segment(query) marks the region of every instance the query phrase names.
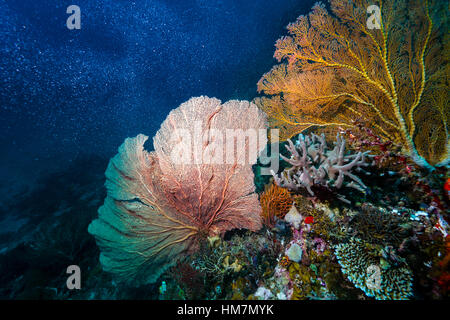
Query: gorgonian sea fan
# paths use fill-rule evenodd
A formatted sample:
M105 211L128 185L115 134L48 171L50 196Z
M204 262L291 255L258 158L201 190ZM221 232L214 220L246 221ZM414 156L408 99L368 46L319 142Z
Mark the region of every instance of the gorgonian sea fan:
M448 1L424 0L329 0L329 7L320 2L316 3L309 14L300 16L297 21L288 25L289 36L278 39L274 56L281 64L276 65L258 81L258 90L267 96L254 100L267 113L271 127L280 128L280 139L285 140L312 127L326 127L335 129L355 127L354 119L364 123L377 135L402 147L404 153L422 167L431 169L435 166L446 166L450 160L450 98L448 86L450 70L449 63L450 42L448 38ZM366 14L373 4L381 11L377 19L378 27L368 29L368 23L374 15Z
M154 152L147 152L143 147L148 137L143 135L126 139L116 156L111 159L106 172L107 196L96 220L91 223L88 230L95 237L101 250L100 261L105 271L115 274L118 279L133 284L153 283L169 267L196 249L200 240L204 237L218 235L235 228L244 228L255 231L261 228L260 213L261 209L253 182L253 174L249 157L255 158L266 144L266 137L256 144L249 137L241 140L248 156L240 152L237 144L227 159L226 144L229 133L237 134L237 139L252 131L265 130L267 126L265 115L251 102L234 100L221 104L220 100L204 96L190 99L171 112L154 138Z

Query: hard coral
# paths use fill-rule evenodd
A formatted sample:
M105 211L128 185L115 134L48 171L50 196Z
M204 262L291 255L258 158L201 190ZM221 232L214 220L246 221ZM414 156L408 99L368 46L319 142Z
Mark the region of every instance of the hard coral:
M367 153L345 154L345 139L337 135L334 149L329 150L324 135L318 136L312 133L311 137L300 134L296 145L290 140L288 140L289 144L286 148L292 154L289 159L281 155L282 159L290 163L292 167L287 169L278 176L272 171L276 184L293 191L307 190L311 196L316 195L311 188L320 186L328 188L339 189L344 186L356 189L365 193L366 187L359 177L355 175L352 171L362 171L362 167L366 167L370 165L367 161ZM346 177L350 179L350 183L345 181ZM343 197L339 197L343 200L347 202Z
M294 204L289 211L285 216L284 220L293 228L297 230L299 229L301 224L303 220L303 217L298 210Z
M275 66L259 80L258 90L270 96L260 98L255 101L268 115L272 126L280 128L280 138L286 139L311 127L353 128L352 119L359 118L370 124L375 132L386 139L404 147L404 152L420 165L427 168L449 162L450 141L448 133L449 101L448 78L449 74L448 55L441 52L449 52L447 37L448 19L444 2L415 0L387 1L358 0L352 1L330 0L332 14L319 1L308 16L301 16L287 27L290 35L279 39L276 44L275 58L286 62ZM376 5L381 11L376 17L377 26L369 30L367 12L370 5Z
M351 238L348 243L341 243L335 247L335 254L342 269L342 271L354 285L364 291L367 296L374 297L379 300L385 300L390 299L397 300L401 300L410 298L412 294L412 271L405 265L398 266L382 264L377 255L371 250L369 245L357 238Z
M241 155L236 154L232 162L206 163L197 161L199 153L204 157L213 157L217 149L213 147L221 130L230 129L242 130L266 128L266 118L253 103L232 100L222 105L220 100L206 97L191 98L171 112L154 138L155 152L146 152L143 147L148 137L142 135L126 139L116 156L112 158L106 171L107 196L96 220L89 225L88 231L94 235L101 250L100 261L104 269L115 274L119 279L133 284L152 283L168 268L197 248L200 239L221 234L233 228L245 228L257 231L261 226L259 201L254 191L252 166L241 159ZM247 140L244 145L252 157L257 157L256 145L252 151ZM182 139L201 137L196 149L190 142ZM180 154L180 149L186 153Z

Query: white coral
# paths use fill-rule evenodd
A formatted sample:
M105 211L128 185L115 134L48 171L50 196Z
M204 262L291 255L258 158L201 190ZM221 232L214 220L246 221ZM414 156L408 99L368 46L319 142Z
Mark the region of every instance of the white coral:
M288 139L289 145L285 147L291 154L291 158L287 158L281 155L281 158L293 166L287 169L278 176L272 170L272 174L277 185L295 191L305 188L311 196L315 195L311 188L318 185L333 188L340 189L342 186L354 188L364 193L367 188L358 176L351 172L354 170L360 172L362 168L372 165L366 161L368 158L368 152L345 155L345 139L338 134L336 138L335 146L332 150L328 150L324 135L318 136L314 134L305 137L301 133L296 144ZM345 182L345 177L350 178L350 182ZM343 197L342 200L346 201Z

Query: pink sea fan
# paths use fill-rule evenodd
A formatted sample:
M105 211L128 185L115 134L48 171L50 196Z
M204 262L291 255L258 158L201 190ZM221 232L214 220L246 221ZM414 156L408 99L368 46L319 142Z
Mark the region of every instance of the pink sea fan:
M113 273L120 279L133 284L152 283L169 267L196 249L199 241L206 236L218 235L234 228L245 228L255 231L261 228L260 205L254 190L251 162L243 160L244 155L236 149L232 151L231 163L226 163L225 143L220 145L220 139L227 140L226 132L234 132L238 129L244 130L237 135L254 130L263 130L267 127L265 115L252 103L234 100L221 104L220 100L206 97L192 98L171 112L154 138L155 152L146 152L143 146L148 137L140 135L134 138L127 138L116 156L112 158L106 171L107 196L98 216L89 226L89 232L94 235L101 250L100 261L105 271ZM258 142L256 150L251 148L254 144L250 138L241 140L252 159L264 148L266 140ZM224 157L221 163L218 154L223 152Z
M251 162L255 162L258 154L266 145L266 117L255 105L245 101L232 100L223 104L217 99L199 97L190 99L169 114L154 138L154 144L161 169L164 173L163 179L166 190L170 190L167 199L179 210L186 212L198 222L207 227L211 235L235 228L246 228L254 231L260 228L260 219L254 216L255 210L259 216L260 206L255 204L258 200L253 181ZM243 139L246 134L258 138L259 129L264 133L263 141L250 141L253 139ZM177 151L188 153L193 157L184 157L186 161L180 161ZM233 143L233 148L227 147L228 143L237 142L231 137L236 134L243 144ZM189 145L193 151L184 148ZM177 149L176 144L184 146ZM185 139L187 135L192 138Z

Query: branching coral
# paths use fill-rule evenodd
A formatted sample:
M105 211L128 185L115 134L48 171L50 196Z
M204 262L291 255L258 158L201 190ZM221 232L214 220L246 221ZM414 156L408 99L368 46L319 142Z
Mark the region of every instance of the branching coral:
M342 271L354 285L364 291L367 296L382 300L392 299L397 300L408 299L412 294L412 273L406 265L396 266L392 265L386 266L381 264L377 254L371 251L370 246L357 238L351 238L348 243L341 243L335 247L335 254L342 269Z
M448 35L441 36L442 30L448 30L448 20L443 14L448 9L437 2L417 0L387 1L374 1L358 0L352 1L330 0L332 15L321 2L316 4L308 16L301 16L287 27L290 35L279 39L276 44L275 59L287 61L275 66L259 80L258 90L270 96L257 99L257 104L268 114L271 125L281 129L281 138L286 139L311 127L352 127L353 118L363 120L372 126L376 134L404 147L404 151L418 164L425 167L447 162L450 149L448 130L449 110L449 93L448 86L449 70L448 59L449 47ZM380 7L379 28L368 29L366 9L372 4Z
M236 155L231 162L207 163L188 159L200 155L207 156L224 150L211 147L222 131L229 130L266 129L266 118L255 105L244 101L230 101L222 105L220 100L204 97L190 99L171 112L154 138L155 152L146 152L143 147L148 137L142 135L126 139L116 156L112 158L106 171L107 196L99 212L99 217L91 223L88 230L94 235L101 250L100 260L104 270L114 273L120 279L134 284L154 282L166 269L197 248L198 240L207 236L220 235L233 228L245 228L256 231L261 227L260 206L257 196L254 192L253 173L248 162L240 162L242 155ZM184 140L198 135L202 138L196 147L192 148L191 140ZM247 140L244 145L251 156L255 156ZM260 152L253 147L254 153Z
M319 136L312 134L311 137L300 134L296 145L290 140L288 140L289 144L286 148L291 153L291 157L287 158L281 155L281 158L291 164L292 168L286 169L279 177L272 171L276 184L293 191L298 191L304 188L308 191L310 195L315 196L312 187L317 186L339 189L344 186L356 189L365 193L366 187L359 177L351 171L362 171L362 168L370 165L367 161L367 153L345 154L345 140L337 134L337 139L335 146L332 150L328 150L324 135ZM345 181L346 177L350 179L350 183ZM345 201L343 197L340 198Z
M266 187L266 190L261 194L260 199L262 210L262 216L264 224L269 227L273 227L275 223L275 217L282 219L289 211L292 205L293 201L290 195L289 191L276 185L277 184L272 183L269 187Z

